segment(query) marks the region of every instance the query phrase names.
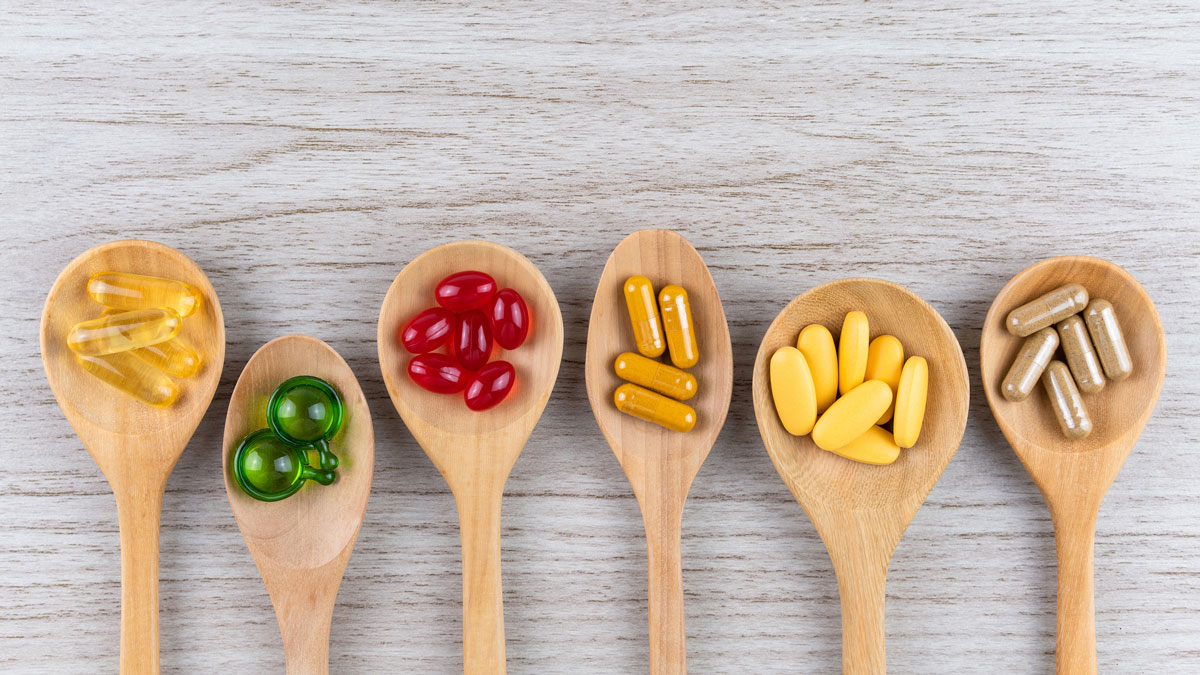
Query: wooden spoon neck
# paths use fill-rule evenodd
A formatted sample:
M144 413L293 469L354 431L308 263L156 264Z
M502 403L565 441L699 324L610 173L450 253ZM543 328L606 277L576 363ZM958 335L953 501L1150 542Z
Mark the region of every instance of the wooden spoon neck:
M259 561L259 565L274 607L283 640L288 675L326 675L328 671L329 635L336 597L353 544L352 539L340 554L320 567L308 569L292 568L269 561Z

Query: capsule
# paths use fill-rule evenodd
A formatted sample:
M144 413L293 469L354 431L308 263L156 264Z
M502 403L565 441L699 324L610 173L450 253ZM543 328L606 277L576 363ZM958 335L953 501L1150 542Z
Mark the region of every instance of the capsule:
M798 349L789 346L775 350L770 361L770 384L775 408L785 429L792 435L803 436L811 432L816 421L817 415L816 395L812 376L804 356Z
M1006 318L1006 328L1013 335L1024 337L1082 311L1088 303L1088 294L1086 289L1079 284L1071 283L1055 289L1011 311Z
M699 354L693 319L686 290L676 285L668 285L659 292L659 302L662 313L662 321L671 361L677 368L691 368L698 362Z
M1078 315L1067 318L1057 324L1058 335L1070 370L1080 391L1086 394L1100 392L1105 385L1105 377L1098 357L1083 321Z
M839 392L844 395L859 386L865 380L866 365L869 353L869 325L866 315L860 311L852 311L847 314L843 323L839 341L838 359L839 373Z
M865 380L881 380L887 383L892 390L894 398L899 385L904 359L904 349L899 340L893 336L887 335L881 335L870 342L865 374ZM895 402L893 397L893 403L876 423L882 425L891 420L894 412Z
M804 356L813 380L816 395L818 415L822 413L836 400L838 392L838 359L835 345L831 332L824 326L817 323L805 327L800 333L797 342L797 347Z
M1084 311L1084 319L1093 343L1107 377L1115 381L1123 380L1132 373L1133 364L1114 310L1110 302L1100 299L1091 302Z
M67 343L76 353L85 356L98 356L136 349L164 342L177 336L182 326L182 319L174 310L167 308L156 308L116 313L76 324L68 334Z
M1025 339L1016 357L1010 367L1001 385L1002 394L1008 401L1019 402L1028 397L1057 350L1059 343L1058 334L1052 328L1043 328Z
M178 398L179 390L175 383L165 374L128 352L123 352L100 356L92 356L76 354L77 361L86 371L125 393L149 405L161 408L169 406Z
M689 432L696 424L696 412L692 407L633 384L623 384L617 388L614 394L614 403L619 411L679 432Z
M202 365L202 361L198 353L180 336L173 339L143 348L130 350L131 353L167 374L174 377L183 378L189 377L197 373ZM104 317L121 312L111 308L106 308L100 316Z
M650 358L659 357L666 349L666 342L664 336L654 289L648 277L638 275L628 278L624 285L624 294L632 326L635 343L640 354Z
M895 442L892 434L880 426L873 426L848 444L832 452L845 458L864 463L875 465L885 465L893 463L898 457L901 449Z
M1042 377L1042 383L1050 399L1055 416L1064 435L1074 440L1085 438L1092 431L1092 423L1083 404L1082 398L1071 376L1069 369L1063 362L1055 360L1050 363Z
M817 421L812 431L812 439L817 446L825 450L835 451L848 444L869 430L892 403L892 393L890 387L884 382L877 380L870 380L863 383L838 399L830 407Z
M680 401L690 400L697 394L697 379L687 372L631 352L626 352L619 355L614 363L615 372L620 378Z
M896 396L893 432L895 442L901 448L910 448L916 444L923 424L928 392L928 363L923 357L913 356L906 361L902 370L901 377Z
M202 295L200 291L187 283L156 277L124 273L99 273L90 278L87 287L88 292L95 301L105 306L123 310L137 310L164 307L172 309L182 318L194 313L202 303Z

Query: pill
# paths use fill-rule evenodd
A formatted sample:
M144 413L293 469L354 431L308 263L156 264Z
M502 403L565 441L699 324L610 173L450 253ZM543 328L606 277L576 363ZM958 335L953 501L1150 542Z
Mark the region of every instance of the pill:
M1098 357L1083 321L1077 314L1058 323L1056 329L1070 370L1080 391L1089 394L1102 390L1105 384L1105 377Z
M652 358L662 355L666 348L655 292L649 278L640 275L628 278L624 285L624 294L632 326L635 343L640 354Z
M910 448L916 444L923 424L928 392L928 365L926 360L919 356L911 356L904 364L896 396L893 430L894 439L899 448Z
M652 359L630 352L626 352L619 355L614 363L614 370L619 378L681 401L690 400L697 392L697 382L695 377L687 372Z
M824 326L817 323L805 327L800 333L797 342L797 347L804 356L814 383L817 403L817 413L821 414L836 400L838 392L838 362L835 344L831 332Z
M1132 373L1133 363L1112 305L1106 300L1098 299L1091 302L1084 311L1084 320L1106 376L1115 381L1123 380Z
M854 440L871 428L892 402L892 393L890 387L884 382L877 380L870 380L864 382L835 401L825 413L820 416L812 431L812 439L817 446L825 450L835 451Z
M455 272L441 280L435 288L434 295L439 305L454 312L461 312L473 309L480 309L489 305L497 291L497 284L493 277L484 272L473 270Z
M123 273L100 273L91 277L87 285L88 292L95 301L105 306L123 310L135 310L165 307L172 309L182 318L193 314L202 302L202 294L195 287L182 282L156 277Z
M691 368L698 362L699 356L694 324L686 290L676 285L668 285L659 292L659 303L662 314L662 323L665 334L671 361L677 368Z
M811 432L816 421L817 407L814 383L804 356L798 349L788 346L776 350L770 360L770 384L775 408L785 429L792 435L803 436Z
M845 458L864 463L876 465L885 465L893 463L898 457L901 449L895 442L892 433L879 426L873 426L848 444L832 452Z
M130 353L171 376L181 378L190 377L198 372L202 364L199 354L181 337L177 336L173 339L138 349L130 350ZM101 315L102 317L120 313L120 309L106 308Z
M1045 369L1052 359L1059 345L1059 335L1051 328L1043 328L1026 338L1001 384L1001 392L1008 401L1020 402L1029 396Z
M155 407L166 407L173 403L179 395L178 387L167 375L127 351L100 356L95 356L76 354L77 361L86 371L123 392L143 402Z
M904 349L899 340L893 336L887 335L881 335L870 342L865 373L865 380L881 380L887 383L892 390L894 398L897 391L904 362ZM895 397L893 403L876 423L881 425L886 423L892 419L895 405Z
M167 308L155 308L114 313L76 324L68 334L67 343L76 353L85 356L100 356L149 346L174 338L181 330L182 320L174 310Z
M696 423L696 414L694 409L687 405L633 384L623 384L614 392L614 403L620 411L675 431L684 432L690 431Z
M1042 377L1042 382L1046 392L1050 399L1054 415L1063 433L1069 438L1076 440L1086 437L1092 431L1092 424L1083 403L1082 398L1071 376L1069 369L1063 362L1055 360L1050 363Z
M1072 283L1055 289L1011 311L1006 318L1006 328L1011 334L1024 337L1082 311L1088 303L1088 294L1085 288L1078 284Z
M839 377L839 391L843 396L858 386L865 380L866 364L869 352L869 325L866 315L860 311L852 311L847 314L844 320L840 336L838 355Z

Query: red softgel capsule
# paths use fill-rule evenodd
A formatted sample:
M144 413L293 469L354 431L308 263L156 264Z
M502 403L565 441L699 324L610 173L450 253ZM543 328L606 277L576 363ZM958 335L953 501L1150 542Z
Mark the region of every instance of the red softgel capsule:
M423 311L417 315L406 325L401 330L401 342L408 351L415 354L424 354L438 349L449 341L456 325L456 317L450 310L440 307L434 307Z
M488 274L478 271L464 271L452 274L437 284L435 291L436 300L441 306L456 312L487 307L497 290L497 285L494 279Z
M434 393L451 394L463 391L467 384L468 379L467 372L450 356L438 353L430 353L412 357L408 367L408 374L411 380L419 386Z
M490 408L500 403L511 391L515 382L515 369L511 364L505 361L493 361L471 375L464 395L466 404L472 411L482 411Z
M453 348L460 364L468 370L476 370L486 365L491 356L493 345L493 338L490 324L486 315L480 310L470 310L459 315L453 343Z
M530 315L527 305L519 293L512 289L505 289L497 293L492 302L489 317L495 342L505 349L511 350L516 349L524 342L528 334L530 325Z

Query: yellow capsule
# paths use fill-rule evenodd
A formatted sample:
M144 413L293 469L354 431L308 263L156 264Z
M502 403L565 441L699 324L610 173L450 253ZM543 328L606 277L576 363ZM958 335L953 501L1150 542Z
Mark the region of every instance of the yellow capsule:
M698 362L699 353L687 291L678 285L668 285L659 292L659 302L662 313L662 319L671 361L677 368L691 368Z
M624 286L624 294L631 321L636 346L641 355L652 358L659 356L667 349L653 286L647 277L638 275L627 279Z
M135 310L162 307L172 308L180 317L189 316L198 309L202 301L202 294L194 287L183 282L155 277L124 273L102 273L92 276L88 283L88 292L96 302L109 307L125 310Z
M838 362L835 344L831 333L824 325L813 324L806 327L801 331L797 341L797 347L804 356L814 383L817 403L817 413L821 414L836 400L838 391Z
M876 423L881 425L886 423L892 418L895 406L895 399L904 362L904 349L899 340L893 336L887 335L881 335L870 342L865 374L865 380L881 380L887 383L893 392L893 403Z
M687 372L631 352L625 352L618 356L614 364L614 368L618 377L651 390L681 401L692 399L697 392L697 382L695 377Z
M868 431L892 403L892 393L890 387L884 382L877 380L868 380L838 399L830 407L817 421L812 431L812 439L817 446L825 450L836 451Z
M928 365L924 357L914 356L905 361L896 397L893 430L895 442L901 448L910 448L917 442L921 429L926 405L928 389Z
M876 465L885 465L893 463L898 457L900 453L900 448L895 442L891 433L879 426L873 426L848 444L832 452L845 458L864 463Z
M202 364L201 359L197 352L179 336L170 340L146 347L132 350L130 352L153 366L174 377L184 378L192 376L198 372ZM122 312L112 308L107 308L100 315L104 317Z
M155 407L165 407L170 405L178 398L179 390L175 383L166 375L130 353L122 352L101 356L88 356L76 354L77 361L86 371L125 393L143 402Z
M843 396L857 387L864 381L869 349L869 325L866 315L860 311L852 311L847 314L844 320L840 337L838 354L839 376L839 391Z
M77 353L84 356L100 356L144 347L167 341L177 336L182 326L182 319L174 310L167 308L156 308L118 313L79 323L72 328L67 338L68 345Z
M614 393L614 404L620 411L675 431L684 432L690 431L696 423L696 414L694 409L689 406L633 384L622 384Z
M816 421L817 413L816 393L813 380L804 355L797 349L789 346L777 349L772 356L770 362L770 384L775 408L785 429L792 435L803 436L811 432Z

